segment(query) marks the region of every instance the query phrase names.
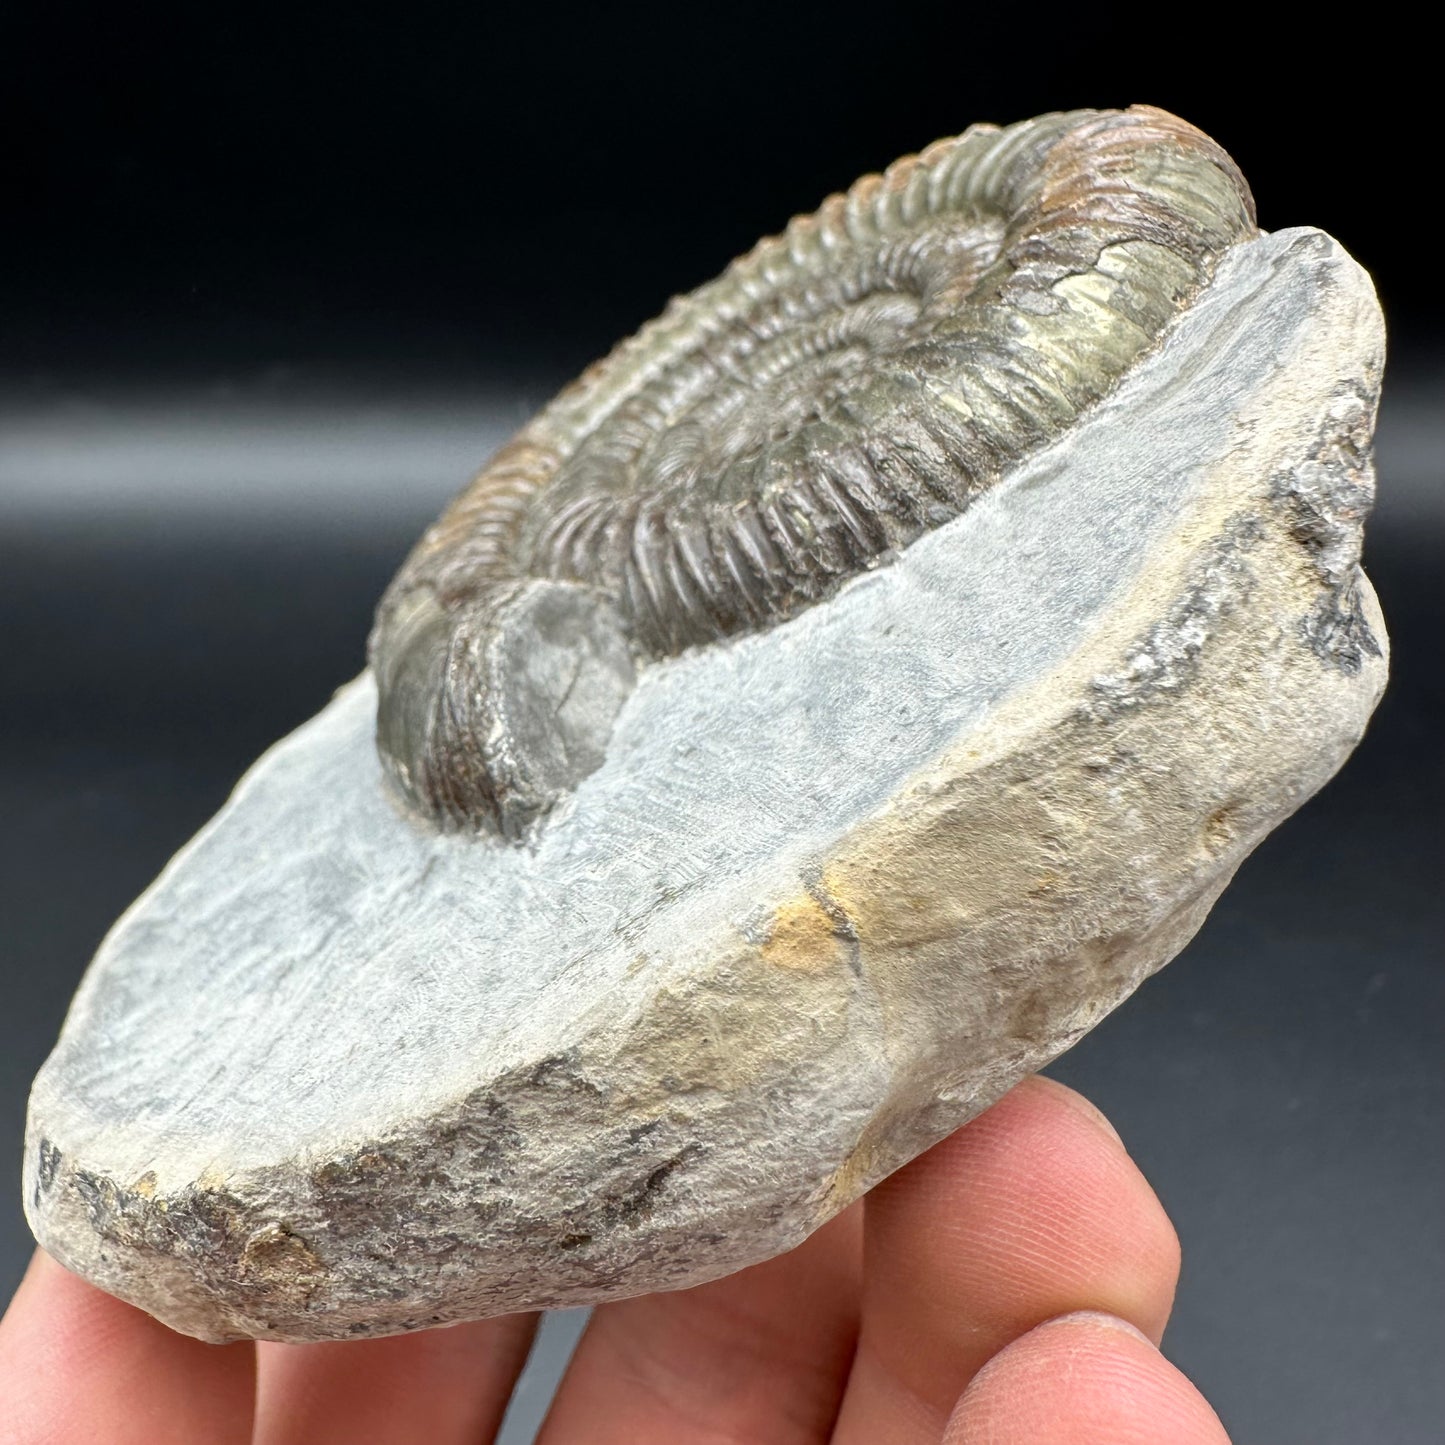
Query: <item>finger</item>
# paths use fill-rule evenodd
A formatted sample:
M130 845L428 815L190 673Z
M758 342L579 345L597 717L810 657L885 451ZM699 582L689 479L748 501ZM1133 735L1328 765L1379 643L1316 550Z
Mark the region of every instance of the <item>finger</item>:
M97 1290L38 1251L0 1327L0 1437L6 1445L48 1445L61 1441L105 1441L107 1445L242 1445L250 1439L254 1374L250 1345L213 1346L176 1334L147 1314Z
M1117 1318L1098 1314L1078 1314L1045 1323L1004 1349L974 1378L948 1423L943 1445L1103 1445L1229 1445L1228 1437L1216 1414L1186 1377L1160 1354L1153 1344Z
M270 1343L259 1344L255 1445L410 1445L421 1440L430 1445L474 1445L491 1440L500 1423L515 1381L526 1359L538 1317L527 1313L381 1339L293 1345Z
M1103 1116L1076 1093L1037 1077L1026 1081L978 1119L888 1179L869 1196L866 1204L864 1301L859 1347L836 1437L841 1443L937 1441L951 1409L974 1374L999 1350L1047 1318L1083 1309L1107 1310L1159 1339L1170 1311L1179 1266L1177 1237L1157 1200Z
M719 1281L685 1291L649 1296L599 1308L583 1337L539 1438L539 1445L677 1445L681 1442L747 1441L751 1445L811 1445L827 1439L843 1389L856 1335L860 1265L860 1214L856 1208L841 1215L792 1252Z

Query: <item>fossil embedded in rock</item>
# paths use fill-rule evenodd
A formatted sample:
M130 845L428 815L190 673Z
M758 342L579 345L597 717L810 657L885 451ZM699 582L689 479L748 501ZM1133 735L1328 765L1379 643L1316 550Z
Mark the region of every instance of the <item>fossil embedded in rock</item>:
M1184 945L1249 849L1333 774L1360 736L1385 680L1385 630L1359 558L1384 336L1369 278L1322 232L1256 233L1244 183L1216 146L1172 116L1142 110L1056 116L942 142L832 201L669 310L545 409L427 534L381 603L369 671L264 758L103 943L31 1096L24 1205L44 1247L95 1283L204 1338L340 1339L693 1284L778 1253L1071 1044Z
M380 690L379 743L390 772L416 803L439 819L520 831L598 764L638 663L777 622L831 594L841 582L961 512L1011 464L1056 437L1111 388L1207 281L1221 253L1255 233L1252 197L1232 161L1201 132L1156 109L1051 115L1002 129L982 125L856 183L671 307L556 399L497 456L423 539L382 601L371 655Z

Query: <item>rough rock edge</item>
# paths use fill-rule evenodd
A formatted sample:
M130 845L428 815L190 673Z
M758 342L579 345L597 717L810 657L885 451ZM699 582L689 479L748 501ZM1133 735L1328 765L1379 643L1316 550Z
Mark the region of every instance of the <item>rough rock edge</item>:
M1365 358L1362 388L1338 390L1314 437L1296 439L1252 508L1216 519L1209 547L1180 541L1177 569L1147 568L1148 597L1136 597L1058 673L1010 701L878 817L817 862L796 898L778 903L768 926L698 943L709 965L621 1032L593 1032L572 1049L495 1080L412 1140L363 1141L333 1160L212 1179L160 1198L152 1176L121 1184L74 1169L48 1139L27 1154L26 1203L44 1244L87 1276L201 1338L329 1338L394 1332L526 1307L599 1300L701 1282L787 1248L866 1189L1071 1044L1189 939L1247 851L1334 772L1362 731L1384 681L1383 626L1357 561L1369 462L1358 437L1378 378L1378 356ZM819 1118L820 1152L851 1138L821 1187L799 1175L762 1221L750 1207L749 1180L719 1177L729 1140L757 1135L808 1097L829 1103L805 1069L843 1049L875 1086L866 1101ZM555 1120L559 1092L572 1128L539 1184L529 1150ZM416 1184L404 1207L380 1182L398 1170ZM918 1008L919 991L948 993L958 1010ZM478 1184L494 1193L489 1216L466 1197ZM1241 419L1241 456L1259 420ZM409 1245L431 1265L418 1280ZM735 1116L743 1082L752 1116ZM1142 615L1165 620L1132 634ZM529 1186L548 1208L528 1208Z

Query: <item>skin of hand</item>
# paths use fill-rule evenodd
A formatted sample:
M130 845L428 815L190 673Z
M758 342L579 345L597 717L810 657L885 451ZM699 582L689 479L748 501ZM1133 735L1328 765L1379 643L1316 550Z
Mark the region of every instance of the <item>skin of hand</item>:
M611 1304L595 1310L538 1438L541 1445L1149 1445L1229 1445L1217 1415L1157 1347L1171 1308L1180 1264L1177 1237L1160 1204L1106 1119L1077 1093L1044 1078L1030 1078L976 1120L899 1171L789 1254L708 1285ZM179 1335L37 1255L0 1326L0 1445L141 1445L481 1445L495 1437L537 1320L520 1315L368 1342L210 1346Z

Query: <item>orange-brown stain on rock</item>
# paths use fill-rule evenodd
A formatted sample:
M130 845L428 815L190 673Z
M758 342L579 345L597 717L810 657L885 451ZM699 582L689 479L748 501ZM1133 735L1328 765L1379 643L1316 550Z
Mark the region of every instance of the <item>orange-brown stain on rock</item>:
M840 936L837 922L811 892L804 892L780 905L775 912L761 952L765 961L777 967L803 972L817 972L845 962L845 939Z
M938 861L944 850L931 847L927 834L911 841L916 850L913 857L889 850L882 861L856 849L853 857L833 865L826 874L828 893L847 913L860 939L869 940L885 955L897 956L900 952L957 937L966 924L971 907L967 892L968 878L941 868Z
M1225 803L1212 811L1205 820L1203 831L1203 839L1205 850L1212 855L1222 852L1234 842L1236 835L1236 816L1239 810L1237 804Z
M872 1183L872 1150L867 1141L862 1138L832 1174L820 1196L816 1216L819 1223L825 1222L860 1197Z

